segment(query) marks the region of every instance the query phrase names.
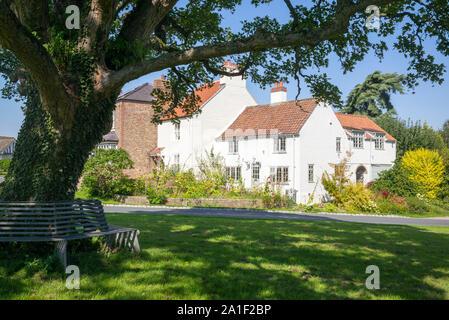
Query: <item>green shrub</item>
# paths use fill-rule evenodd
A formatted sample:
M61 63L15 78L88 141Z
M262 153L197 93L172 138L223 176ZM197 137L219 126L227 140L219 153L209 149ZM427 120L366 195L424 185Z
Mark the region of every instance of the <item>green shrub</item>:
M419 199L418 197L409 197L405 200L407 200L408 207L410 212L417 213L425 213L429 212L431 208L430 207L428 203L423 199Z
M397 214L399 215L408 213L409 210L408 207L400 204L395 203L388 199L383 198L379 198L376 200L377 210L378 212L382 213Z
M1 159L0 162L0 174L6 174L9 168L11 161L11 159Z
M126 177L122 170L133 168L133 163L128 153L122 149L111 149L107 150L99 149L95 151L95 155L89 158L85 166L83 173L83 177L82 188L85 188L90 196L106 198L111 198L116 194L120 194L127 195L131 194L134 188L132 180Z
M142 179L136 179L134 182L134 187L133 194L137 196L141 196L146 194L146 184L144 180Z
M402 197L413 197L417 195L421 190L419 186L415 183L409 179L408 174L401 168L401 164L398 163L393 166L393 168L384 171L380 173L378 179L371 185L370 189L376 192L384 190Z
M374 197L370 190L364 187L364 185L360 183L356 183L354 184L350 184L343 189L341 196L342 203L345 209L351 212L376 212L377 210L376 204L374 200Z
M113 184L113 192L112 190L113 195L122 195L127 196L135 194L136 185L136 181L126 176L123 176Z
M146 193L148 201L151 203L149 204L164 204L167 202L167 198L166 195L163 190L157 190L151 187L150 186L147 190L147 193Z

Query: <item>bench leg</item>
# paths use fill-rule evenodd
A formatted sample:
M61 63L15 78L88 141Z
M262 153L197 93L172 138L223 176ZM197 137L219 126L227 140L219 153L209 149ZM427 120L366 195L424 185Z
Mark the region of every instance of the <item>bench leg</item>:
M140 247L138 239L139 230L138 232L137 230L133 232L134 236L133 234L133 239L132 244L133 248L132 248L134 252L139 253L140 253Z
M67 265L67 240L63 240L61 241L57 241L55 244L55 251L62 264L64 265L64 269L66 269Z

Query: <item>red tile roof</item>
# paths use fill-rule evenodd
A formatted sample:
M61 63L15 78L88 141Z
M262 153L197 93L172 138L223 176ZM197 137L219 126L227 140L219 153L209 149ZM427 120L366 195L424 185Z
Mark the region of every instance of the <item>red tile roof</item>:
M160 154L163 149L164 151L164 147L157 147L153 149L150 153L151 155L155 155Z
M220 84L220 81L215 81L217 82L213 82L212 86L204 85L200 86L195 92L195 96L196 94L198 96L200 100L198 108L200 108L206 103L222 89L225 86ZM175 113L179 119L180 118L186 117L189 115L181 108L183 107L179 106L175 109ZM172 118L171 116L167 116L162 119L163 120L168 120Z
M296 105L296 101L290 101L275 105L263 105L247 107L222 135L222 137L247 136L254 136L258 134L270 134L270 130L274 134L297 134L300 130L315 108L317 103L314 98L298 100L300 106Z
M336 115L341 124L345 129L352 130L366 131L375 132L385 133L387 140L394 141L397 140L393 137L368 117L363 115L354 115L350 114L336 113Z

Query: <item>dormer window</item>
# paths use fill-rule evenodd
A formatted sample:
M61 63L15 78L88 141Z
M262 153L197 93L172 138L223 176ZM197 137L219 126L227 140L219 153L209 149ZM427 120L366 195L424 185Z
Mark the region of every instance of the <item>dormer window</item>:
M381 133L376 133L375 136L375 149L378 150L384 150L385 139L385 135Z
M279 153L285 153L286 151L286 137L284 136L277 136L274 141L274 152Z
M362 132L353 132L352 135L353 147L357 149L363 149L364 135L364 133Z

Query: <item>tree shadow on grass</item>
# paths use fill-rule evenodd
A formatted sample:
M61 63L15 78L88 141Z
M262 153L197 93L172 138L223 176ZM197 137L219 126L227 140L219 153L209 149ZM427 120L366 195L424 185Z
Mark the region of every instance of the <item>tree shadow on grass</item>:
M374 299L444 299L449 297L448 230L442 229L436 233L420 227L333 222L258 220L174 216L125 215L114 214L107 216L110 223L139 228L142 254L134 255L124 252L106 257L100 253L84 252L73 256L73 263L78 263L83 277L79 298L146 299ZM365 272L367 265L377 265L380 269L380 290L367 290L364 282L368 276ZM15 292L27 289L16 285ZM69 296L69 292L62 293Z

